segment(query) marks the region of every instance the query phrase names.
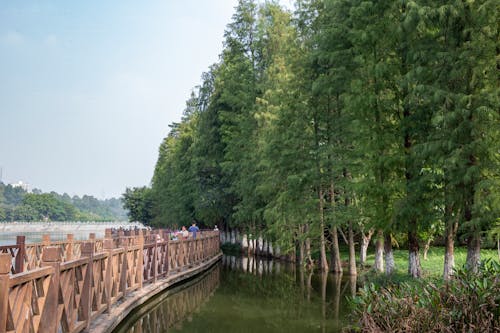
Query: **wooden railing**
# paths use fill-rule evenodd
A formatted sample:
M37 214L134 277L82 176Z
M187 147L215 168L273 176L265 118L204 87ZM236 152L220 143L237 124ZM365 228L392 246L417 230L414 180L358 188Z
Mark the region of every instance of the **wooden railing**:
M8 247L4 246L0 248L0 304L0 333L11 332L39 332L43 333L68 332L80 332L89 327L91 321L104 312L108 311L122 298L129 293L157 280L201 264L219 254L219 231L204 231L198 234L196 239L191 239L173 241L157 239L156 233L163 235L163 230L153 233L136 230L127 234L121 230L116 236L107 231L104 240L90 239L86 241L74 241L71 236L65 241L52 242L46 237L42 243L30 244L22 244L23 239L18 239L18 244Z

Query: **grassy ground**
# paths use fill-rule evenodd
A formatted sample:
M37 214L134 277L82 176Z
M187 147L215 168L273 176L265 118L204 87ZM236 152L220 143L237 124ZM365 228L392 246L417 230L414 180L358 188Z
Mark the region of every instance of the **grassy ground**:
M433 278L440 278L443 272L444 256L444 247L430 247L428 254L428 260L423 260L423 253L420 257L424 277ZM405 249L394 249L394 255L396 270L392 280L407 280L408 278L407 274L408 266L408 251ZM464 266L466 260L467 250L465 247L455 247L455 264L456 268ZM481 252L481 259L485 259L489 258L498 261L498 255L496 250L482 249ZM369 251L367 258L367 267L369 271L371 265L374 263L374 253ZM342 260L348 260L347 253L343 253Z

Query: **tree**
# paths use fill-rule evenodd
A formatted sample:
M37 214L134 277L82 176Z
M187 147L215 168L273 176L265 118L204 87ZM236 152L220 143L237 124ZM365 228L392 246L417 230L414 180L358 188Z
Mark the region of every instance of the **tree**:
M128 210L128 214L130 221L139 221L146 225L150 224L152 220L153 199L151 195L151 189L147 187L135 187L133 188L127 188L125 193L122 196L123 205L126 210Z
M26 191L20 187L14 187L11 185L7 185L4 189L4 201L6 205L13 205L13 206L21 204L25 194L26 194Z
M42 220L47 219L53 221L73 221L78 211L73 205L59 200L52 194L44 193L46 194L33 194L29 193L24 196L21 212L26 215L28 211L33 213L29 220Z

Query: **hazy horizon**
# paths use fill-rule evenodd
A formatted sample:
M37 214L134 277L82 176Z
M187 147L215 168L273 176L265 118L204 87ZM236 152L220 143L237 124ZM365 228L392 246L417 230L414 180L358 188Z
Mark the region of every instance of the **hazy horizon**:
M222 48L224 29L231 19L237 0L209 2L191 0L180 2L151 1L144 3L129 1L98 2L32 1L0 3L0 107L2 128L0 132L0 166L2 170L2 181L7 184L22 181L45 192L55 191L61 194L78 195L92 195L100 199L120 196L127 187L148 185L153 174L159 145L168 132L168 124L179 121L192 88L200 83L201 74L217 60Z

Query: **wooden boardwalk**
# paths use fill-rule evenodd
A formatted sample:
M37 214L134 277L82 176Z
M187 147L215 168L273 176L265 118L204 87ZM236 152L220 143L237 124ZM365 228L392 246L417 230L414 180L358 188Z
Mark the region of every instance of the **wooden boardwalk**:
M70 234L66 241L51 242L47 236L42 243L24 244L24 238L19 236L16 245L0 247L0 333L9 332L36 332L45 333L68 332L109 332L134 308L145 302L149 298L175 283L192 276L208 268L221 257L218 231L201 231L196 239L169 241L165 231L159 230L153 232L138 230L126 233L121 231L114 235L107 229L105 239L95 239L92 234L87 241L75 241Z

